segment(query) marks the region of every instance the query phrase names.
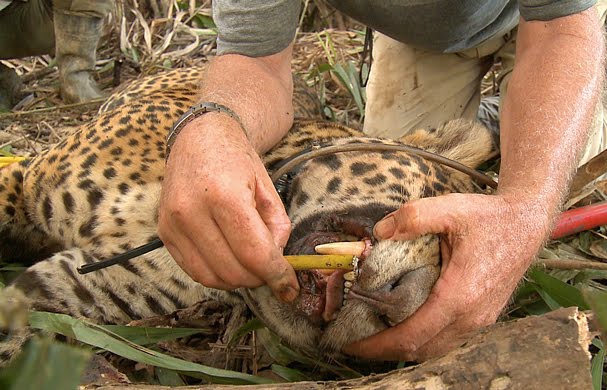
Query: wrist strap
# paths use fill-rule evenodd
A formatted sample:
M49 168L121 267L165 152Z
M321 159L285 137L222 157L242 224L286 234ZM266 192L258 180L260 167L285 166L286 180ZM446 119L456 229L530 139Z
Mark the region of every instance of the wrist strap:
M167 137L165 148L166 159L167 161L172 147L181 130L190 122L194 119L210 112L217 112L226 114L232 118L238 123L242 130L248 138L244 125L238 115L226 106L213 102L203 102L193 106L180 117L173 126Z

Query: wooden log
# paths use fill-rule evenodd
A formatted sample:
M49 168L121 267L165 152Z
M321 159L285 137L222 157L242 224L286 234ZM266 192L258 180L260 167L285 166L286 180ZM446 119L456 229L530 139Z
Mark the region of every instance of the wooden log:
M313 389L392 389L542 389L546 388L587 389L592 388L588 347L591 342L586 315L575 308L565 308L541 316L529 317L514 321L496 324L480 331L464 345L442 357L428 361L416 366L356 379L330 382L303 382L256 386L237 386L214 385L182 387L186 389ZM169 387L140 385L97 386L96 390L114 390L118 389L139 390L165 390Z

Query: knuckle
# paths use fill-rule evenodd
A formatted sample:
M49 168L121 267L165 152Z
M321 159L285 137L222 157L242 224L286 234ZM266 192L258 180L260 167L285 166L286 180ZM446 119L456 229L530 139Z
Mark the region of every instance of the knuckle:
M164 203L162 209L161 215L165 214L165 217L171 220L178 221L183 221L188 214L188 210L192 210L192 203L190 198L186 196L182 195L178 195Z
M231 189L227 183L210 183L212 184L205 185L200 191L202 197L208 202L213 202L220 203L224 204L230 202L234 198L233 193Z
M276 223L269 223L271 224L273 229L272 229L276 234L277 235L282 238L283 237L287 239L290 234L292 230L292 225L288 218L286 220L282 220Z
M231 286L233 288L237 288L244 287L248 288L257 287L263 283L253 275L249 273L244 269L237 269L240 267L236 266L236 269L232 268L226 268L222 269L221 273L218 273L218 277L222 280L224 284Z
M278 210L282 207L276 203L275 199L273 199L269 197L258 197L256 201L256 205L258 209L265 210Z
M204 286L210 288L226 290L231 290L235 289L239 287L238 285L225 280L221 278L210 272L205 272L208 270L200 270L203 272L197 272L192 278Z
M240 283L241 287L248 288L256 288L261 286L265 283L263 281L256 277L247 277Z

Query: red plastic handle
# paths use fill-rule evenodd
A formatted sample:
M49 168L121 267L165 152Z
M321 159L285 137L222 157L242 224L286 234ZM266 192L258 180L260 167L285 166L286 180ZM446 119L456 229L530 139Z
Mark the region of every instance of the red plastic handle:
M566 211L562 213L556 226L551 235L551 239L556 239L583 231L588 230L601 225L607 225L607 201Z

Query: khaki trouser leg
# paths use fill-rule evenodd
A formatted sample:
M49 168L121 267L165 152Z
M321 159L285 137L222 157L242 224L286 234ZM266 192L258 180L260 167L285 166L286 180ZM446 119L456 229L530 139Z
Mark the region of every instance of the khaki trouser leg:
M52 0L53 4L55 10L59 10L65 13L74 14L80 16L103 18L114 8L114 0Z
M604 99L601 99L597 105L586 145L578 165L582 165L607 148L607 126L606 119L604 115ZM500 101L500 110L503 99L506 95L511 74L515 61L515 54L516 32L515 30L511 37L505 45L495 54L496 60L501 62L502 68L498 79L499 93L502 98ZM607 0L598 0L596 6L599 16L601 24L604 25L607 13Z
M376 32L373 50L373 61L367 87L367 102L364 126L364 132L369 135L396 138L401 136L407 132L422 127L435 127L445 121L456 118L475 118L480 100L480 81L490 65L478 58L465 58L456 54L441 54L413 48Z

